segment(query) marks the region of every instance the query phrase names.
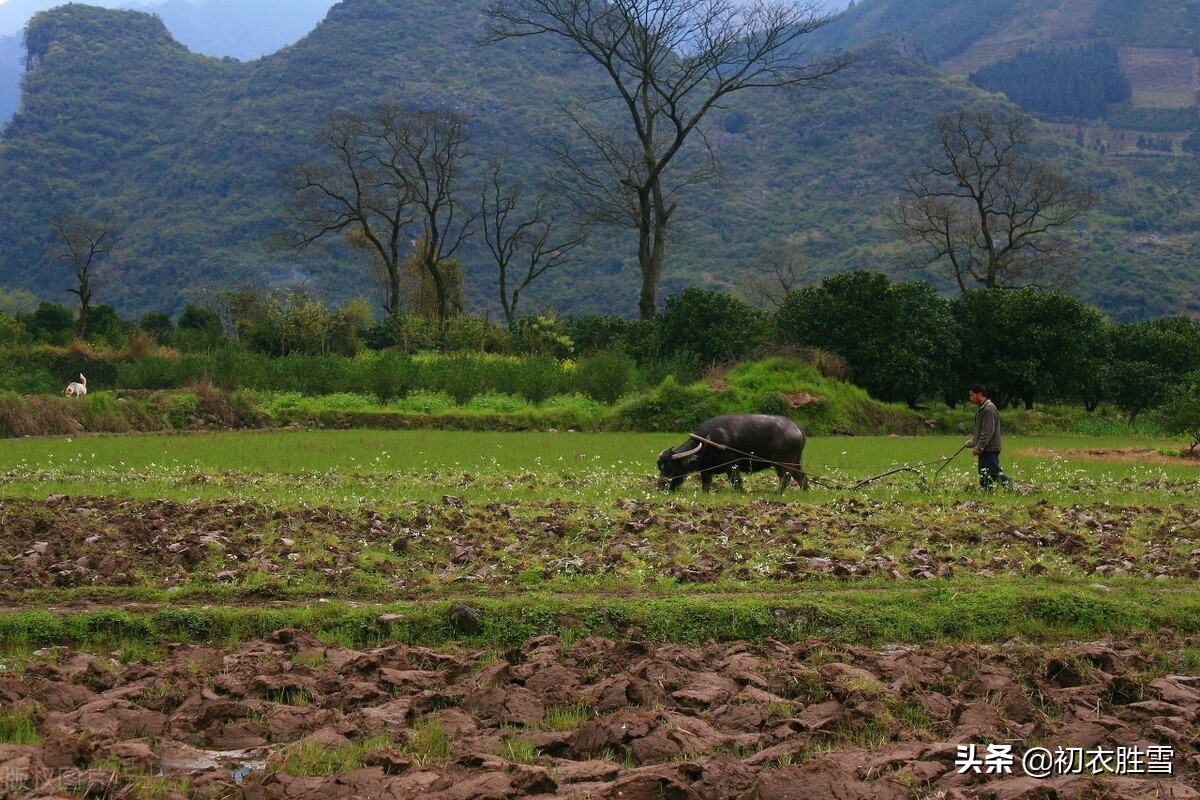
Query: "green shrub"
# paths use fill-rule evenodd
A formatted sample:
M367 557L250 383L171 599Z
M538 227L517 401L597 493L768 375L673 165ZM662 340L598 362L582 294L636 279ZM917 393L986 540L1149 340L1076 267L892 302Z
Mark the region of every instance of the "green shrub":
M630 320L611 315L585 315L583 316L568 316L563 323L563 332L574 342L576 354L585 354L603 350L621 349L635 354L641 351L641 346L647 338L654 339L654 322Z
M263 355L239 352L231 348L221 348L202 361L204 368L200 375L190 377L199 380L207 380L217 387L228 390L243 386L261 389L270 389L270 385L264 385L264 378L270 375L270 359Z
M415 388L418 372L416 365L408 354L395 350L384 350L374 357L360 359L359 364L366 372L364 382L365 386L376 398L381 405L387 405L391 400L404 397Z
M685 387L677 383L673 377L667 377L655 392L632 400L616 409L610 420L616 427L635 430L656 429L678 431L690 430L702 421L723 412L718 397L706 386L696 385Z
M438 345L438 334L436 322L417 315L390 315L363 330L361 337L363 341L370 349L381 350L392 348L398 348L405 352L413 353L434 348Z
M345 356L325 355L290 354L270 361L276 384L272 386L252 388L291 390L311 395L326 395L348 390L354 371L351 360Z
M670 358L653 358L640 364L640 368L635 385L639 388L646 390L654 389L669 377L682 384L689 384L699 380L705 369L705 365L700 362L698 358L686 353L679 353Z
M558 358L568 358L574 350L574 344L564 331L562 323L557 318L533 315L516 318L509 326L509 334L516 352L524 354L546 355Z
M40 341L63 346L69 343L74 333L75 321L74 314L62 305L43 301L34 311L21 317L25 327L30 336Z
M762 393L756 405L757 413L784 416L788 414L791 408L787 398L783 393L775 391L770 391Z
M658 317L659 341L662 355L669 357L685 354L702 364L725 363L742 358L769 340L771 333L771 326L765 313L729 295L692 287L666 299L663 313Z
M5 346L23 343L30 339L23 325L19 322L10 314L0 311L0 344Z
M599 403L589 398L579 394L567 395L552 396L541 404L541 409L549 411L567 411L576 412L592 418L599 418L606 408Z
M1200 444L1200 370L1178 385L1172 387L1168 390L1165 403L1152 412L1152 421L1157 424L1170 435L1180 435L1188 440L1189 452L1193 453Z
M113 362L97 356L84 345L75 344L65 350L57 351L53 349L35 350L34 354L39 361L48 357L50 372L58 377L56 393L61 393L67 382L78 380L81 373L87 377L90 391L114 387L116 382L116 366Z
M562 364L555 359L548 356L538 356L516 362L514 371L517 392L531 402L537 404L566 388L566 376Z
M48 369L37 367L30 369L24 369L15 366L7 369L0 375L0 390L13 392L17 394L57 394L62 392L64 385Z
M145 355L131 361L117 363L116 368L115 386L119 388L138 389L169 389L178 387L174 361L161 356Z
M173 394L168 398L166 409L167 417L172 428L181 429L188 427L191 422L199 413L199 405L197 395L190 393Z
M125 413L124 405L117 400L110 392L91 392L78 400L78 405L81 411L80 420L88 431L122 432L130 430L130 425Z
M489 388L494 388L494 380L491 385L485 382L485 372L478 357L466 355L454 355L427 361L421 364L421 385L430 390L444 393L453 398L458 405L466 405L473 397Z
M620 350L601 350L580 360L576 368L574 377L576 387L584 394L598 402L612 404L629 391L637 371L633 359Z
M541 427L555 427L561 429L594 430L608 408L597 403L581 395L557 395L546 400L540 407Z
M491 323L486 318L462 314L447 320L444 339L444 346L448 351L491 353L505 349L505 336L501 328ZM432 343L425 347L433 347Z
M297 392L277 392L270 395L267 405L267 410L273 414L283 411L309 411L314 410L309 398Z

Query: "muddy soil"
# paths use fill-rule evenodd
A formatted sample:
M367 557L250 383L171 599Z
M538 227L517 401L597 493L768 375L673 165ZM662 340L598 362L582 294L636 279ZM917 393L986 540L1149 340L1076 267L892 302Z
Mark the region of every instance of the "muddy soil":
M873 650L824 642L658 646L595 638L568 643L542 636L508 652L438 650L393 643L365 651L328 646L297 630L283 630L227 651L194 645L172 645L161 663L121 663L107 655L52 648L0 675L0 709L33 721L39 744L0 745L0 798L135 797L178 798L414 798L473 800L530 797L629 799L688 798L783 800L787 798L1200 798L1200 679L1183 666L1200 641L1158 638L1039 647L1015 641L995 647L931 645ZM1042 776L1025 757L1035 745L1063 758Z
M1172 454L1149 448L1127 447L1128 448L1086 449L1059 449L1025 448L1014 451L1016 455L1029 456L1037 458L1052 458L1059 457L1071 460L1078 459L1105 462L1174 465L1183 464L1200 465L1200 455L1185 446Z
M705 508L621 499L604 508L561 501L472 504L447 495L441 503L405 502L386 511L314 507L280 508L240 501L142 501L54 496L46 500L0 501L0 604L21 605L24 591L84 592L97 587L187 587L200 596L208 586L261 599L299 581L335 596L384 592L398 598L489 590L506 591L532 572L545 580L608 577L644 582L646 574L669 576L689 585L703 586L730 580L798 584L815 580L885 578L917 581L965 576L1046 575L1105 578L1116 575L1189 580L1200 577L1200 510L1193 506L1035 505L1002 508L969 500L951 508L886 502L848 501L822 506L801 506L770 500Z

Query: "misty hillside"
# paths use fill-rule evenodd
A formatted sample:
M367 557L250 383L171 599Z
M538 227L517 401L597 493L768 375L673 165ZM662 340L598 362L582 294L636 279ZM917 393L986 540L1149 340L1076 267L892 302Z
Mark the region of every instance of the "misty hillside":
M0 125L8 121L18 106L20 95L20 82L23 72L24 50L18 37L0 37Z
M531 39L481 48L482 1L447 5L429 0L345 0L307 37L277 53L248 63L202 57L180 45L154 15L73 6L46 13L38 21L38 66L28 77L23 106L0 145L0 282L64 302L69 281L44 260L49 220L63 210L110 215L123 231L123 258L97 286L97 302L112 302L127 314L172 310L240 282L310 281L332 300L375 293L374 283L353 254L335 246L303 254L272 252L264 243L282 221L285 196L276 176L284 166L315 154L313 132L325 115L391 98L420 109L450 107L469 115L476 168L504 152L534 181L551 166L536 143L565 129L557 104L607 88L590 65ZM950 289L935 273L908 270L914 259L900 243L889 216L902 180L931 146L931 128L938 115L957 108L1003 101L939 70L911 40L883 39L857 47L855 65L836 76L831 89L801 98L764 91L740 96L711 118L705 136L723 162L722 181L694 188L684 197L662 287L664 295L690 284L737 292L760 268L764 254L787 246L802 259L808 280L850 269L882 270L898 277L928 276ZM1083 256L1076 294L1120 320L1200 310L1200 266L1192 236L1199 219L1197 160L1098 141L1080 127L1058 123L1038 129L1039 152L1103 198L1076 232ZM546 305L565 311L635 314L637 278L634 253L627 238L607 233L570 272L536 285L526 296L527 310ZM493 309L494 277L479 248L463 253L471 308Z
M336 0L91 0L88 4L106 8L142 10L159 16L173 37L194 52L212 56L251 60L276 51L306 35L325 15ZM34 14L63 4L63 0L6 0L0 3L0 126L8 122L18 106L23 65L22 32L26 23ZM846 0L822 0L822 5L831 13L845 9Z
M110 8L144 10L160 17L173 37L194 52L212 56L251 60L273 52L302 38L324 17L334 0L105 0L99 2L89 4ZM0 5L0 125L9 121L18 106L23 65L22 30L32 14L63 4L60 0L8 0Z

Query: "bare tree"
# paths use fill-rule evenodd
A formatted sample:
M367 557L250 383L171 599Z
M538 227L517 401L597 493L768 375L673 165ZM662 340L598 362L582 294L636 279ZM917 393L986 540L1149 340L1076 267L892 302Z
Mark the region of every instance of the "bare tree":
M747 293L751 299L776 309L781 307L788 293L799 285L806 272L806 260L798 248L790 245L769 252L751 266L749 276L746 282Z
M568 262L573 251L586 241L586 233L581 229L573 227L564 232L562 220L550 207L547 193L539 192L530 198L520 182L506 184L502 177L503 164L496 163L481 193L480 214L485 240L497 266L499 296L507 323L513 322L521 292L544 273Z
M77 295L79 302L79 311L75 334L77 338L83 339L87 332L92 295L92 282L100 262L112 254L116 246L117 232L108 219L98 220L77 214L66 213L59 216L55 222L54 242L51 247L52 256L67 265L75 277L75 286L67 291Z
M622 110L615 114L600 106L574 110L569 115L582 137L584 151L562 142L556 149L574 182L576 198L591 211L595 220L637 229L641 281L638 309L643 320L655 315L670 228L680 188L710 175L705 166L674 168L689 161L684 147L707 114L731 94L753 88L815 86L847 63L840 56L816 62L805 59L798 40L829 22L817 3L760 0L500 0L487 11L491 21L488 41L547 34L567 41L568 46L595 62L605 72L615 92L609 99ZM706 146L705 159L693 158L692 164L713 164L712 154Z
M462 116L449 112L430 112L403 117L396 126L390 141L403 166L402 172L406 175L418 233L415 242L424 273L432 279L438 304L438 318L443 330L451 313L461 311L461 274L454 254L466 239L470 237L477 214L473 211L468 212L458 198L459 169L466 142L466 121Z
M389 316L401 313L401 265L409 243L406 231L413 221L409 184L399 166L387 134L394 129L393 107L383 107L368 115L352 113L328 119L318 133L318 139L329 152L329 161L296 163L284 172L284 180L292 195L289 213L296 226L286 234L290 245L302 251L328 234L342 234L351 246L371 252L375 263L385 274L384 310Z
M353 247L369 250L385 278L384 312L395 316L403 311L405 260L415 254L435 287L439 320L445 323L458 290L451 278L459 272L445 268L456 250L469 235L474 214L461 215L463 208L454 195L465 138L465 121L455 114L439 112L411 112L396 104L384 102L367 114L348 114L330 119L318 136L331 153L328 162L296 164L284 172L284 180L294 195L289 211L296 227L287 234L290 245L300 250L329 234L342 234Z
M1022 285L1048 288L1064 284L1071 276L1073 244L1059 231L1081 215L1093 204L1095 197L1030 154L1029 118L1018 112L1007 114L960 109L939 119L936 130L938 146L902 187L908 198L899 204L894 219L909 243L926 245L931 252L927 263L942 265L964 294L971 288L1011 288Z

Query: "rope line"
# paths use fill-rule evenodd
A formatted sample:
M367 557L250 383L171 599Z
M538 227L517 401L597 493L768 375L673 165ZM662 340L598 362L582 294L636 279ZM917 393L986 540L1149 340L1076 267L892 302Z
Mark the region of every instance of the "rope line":
M912 472L924 484L925 477L918 468L941 462L932 479L935 482L942 470L968 446L963 445L952 455L899 466L885 465L867 465L871 469L883 466L893 466L883 473L862 479L850 486L833 483L823 478L804 471L800 464L776 461L720 443L694 433L689 433L689 437L702 443L710 445L720 450L727 450L760 462L787 469L796 469L805 473L809 481L828 488L841 489L857 489L879 479L902 472ZM742 458L735 458L717 465L712 469L717 470L736 464ZM824 465L827 470L829 465Z

